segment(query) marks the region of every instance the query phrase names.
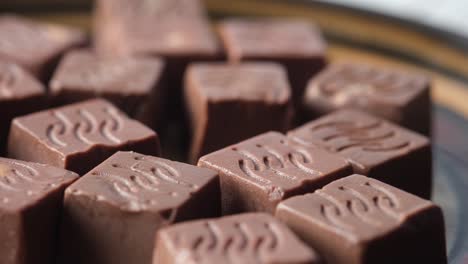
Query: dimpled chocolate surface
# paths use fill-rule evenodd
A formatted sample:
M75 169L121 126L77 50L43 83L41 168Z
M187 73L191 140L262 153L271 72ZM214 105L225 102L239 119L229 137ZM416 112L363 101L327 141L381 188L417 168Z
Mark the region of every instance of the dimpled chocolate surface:
M339 264L344 263L447 263L445 247L443 215L439 207L430 202L379 181L360 175L353 175L331 183L313 193L291 198L279 204L277 208L276 215L296 232L305 241L320 252L327 262Z
M0 127L0 156L4 153L11 121L14 117L26 114L40 109L44 107L45 89L40 82L16 64L5 62L0 62Z
M205 263L250 263L262 264L285 263L305 264L319 263L319 259L316 253L305 245L283 224L270 215L261 213L249 213L215 219L207 219L183 223L164 228L158 232L153 264L165 264L188 263L198 264Z
M155 155L159 154L159 142L156 133L138 122L129 118L110 103L101 99L95 99L28 115L14 119L10 132L8 151L10 157L49 164L69 169L82 175L118 150L132 150Z
M131 116L150 125L155 122L160 113L163 100L162 95L162 82L164 63L161 59L155 58L133 57L101 57L88 50L75 50L65 55L64 59L60 63L50 83L50 91L57 104L65 104L97 97L103 97L110 101Z
M351 167L341 158L315 147L303 147L290 143L281 133L269 132L204 156L199 160L198 165L218 171L221 181L223 214L228 214L249 211L259 211L274 212L276 205L281 201L291 196L313 191L338 178L351 174Z
M2 37L0 40L0 59L16 63L20 65L32 73L37 77L43 80L50 75L52 68L59 57L64 51L72 47L82 45L85 41L85 36L83 32L74 29L56 25L34 22L24 18L10 15L0 16L0 34Z
M220 207L219 179L215 171L177 162L131 152L118 152L95 168L66 190L65 199L65 212L62 233L62 247L60 255L60 259L69 263L151 263L155 231L162 227L175 222L203 217L214 217L219 215Z
M356 108L382 117L424 134L428 134L430 130L430 116L429 79L422 74L405 72L392 69L382 68L363 64L342 63L331 65L310 81L304 97L304 102L311 118L342 108Z
M293 98L296 104L300 103L307 81L325 65L325 61L326 45L319 30L315 26L308 22L304 21L287 19L227 19L219 24L218 29L225 47L228 58L233 62L263 60L274 61L283 64L287 69L291 82L293 93Z
M346 158L353 166L354 172L372 177L426 198L430 197L432 182L431 151L429 140L425 137L381 119L358 111L350 110L342 110L330 114L306 124L288 133L288 135L293 141L306 146L315 145Z
M74 173L50 166L4 158L0 158L0 248L1 264L51 263L54 257L58 220L62 204L63 192L67 186L73 182L79 176Z
M185 96L191 115L191 122L193 130L190 159L194 164L200 156L248 138L271 130L284 131L289 127L292 113L291 104L291 91L284 68L280 65L272 63L248 63L237 65L231 65L219 63L203 63L190 66L186 75Z

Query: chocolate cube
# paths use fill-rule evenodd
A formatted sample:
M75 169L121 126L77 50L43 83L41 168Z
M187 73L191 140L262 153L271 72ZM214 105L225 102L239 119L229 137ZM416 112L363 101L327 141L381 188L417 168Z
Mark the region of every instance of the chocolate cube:
M0 62L0 144L0 156L2 156L6 149L6 145L11 122L14 117L24 115L39 110L44 107L45 101L45 89L40 82L16 64L5 62Z
M168 82L171 86L168 92L170 101L169 105L171 108L169 112L176 117L182 114L182 84L183 75L188 64L194 61L218 60L222 58L221 48L205 16L202 5L199 0L159 0L155 1L143 0L97 0L94 18L95 22L95 45L99 53L112 55L119 54L147 55L160 56L166 59L168 72Z
M76 174L65 170L45 165L9 159L0 158L0 263L5 264L48 263L53 263L55 257L59 219L62 206L63 195L65 188L78 178Z
M195 164L200 156L256 135L272 130L284 132L288 129L292 115L290 88L285 71L282 66L272 63L249 63L237 65L232 65L213 63L193 64L188 70L186 76L185 97L191 117L192 131L192 143L190 153L190 161Z
M274 61L283 64L287 70L291 81L293 100L297 106L299 106L308 80L324 67L326 61L325 57L326 53L326 44L320 33L319 29L309 22L290 19L228 19L220 23L218 27L228 57L230 61L236 63L242 61Z
M318 146L346 158L353 167L355 173L362 174L382 181L427 199L431 197L432 179L431 146L429 140L423 136L374 116L354 110L342 110L330 114L306 124L288 133L289 137L294 141L305 146Z
M43 81L47 81L51 74L61 55L70 48L84 45L86 41L86 37L84 33L79 30L62 26L42 23L31 21L25 18L9 15L2 15L0 18L0 53L0 60L17 63L24 68Z
M215 171L177 162L131 152L118 152L78 180L66 190L65 197L59 258L59 263L91 263L110 264L129 263L150 264L152 257L156 231L163 227L179 221L207 217L215 217L219 215L220 208L219 180Z
M359 175L353 175L336 181L313 193L291 198L279 204L275 215L290 227L305 241L311 246L317 249L327 263L342 264L356 264L379 263L387 264L400 263L417 263L440 264L447 263L445 246L444 221L441 209L431 202L420 198L374 179Z
M279 133L269 132L207 155L199 159L198 166L209 168L217 171L220 176L222 195L222 206L223 214L230 214L248 211L263 211L273 213L278 203L289 197L314 191L334 180L351 174L351 167L344 159L315 147L303 147L289 142L287 138Z
M60 63L50 83L50 92L57 104L66 104L84 100L96 97L102 97L108 100L134 118L152 127L156 125L161 118L162 103L166 101L163 97L164 88L162 83L164 66L163 61L157 58L131 57L101 57L96 55L89 51L83 50L77 50L66 54L64 58Z
M355 108L381 117L418 132L426 135L430 133L431 123L430 83L426 76L416 73L411 73L368 65L351 63L342 63L331 65L310 81L304 97L304 104L311 119L338 109L349 108Z
M159 142L157 134L137 121L131 119L107 101L100 99L96 99L31 114L13 119L8 142L8 153L10 157L29 161L33 161L52 165L74 171L82 175L119 150L132 150L147 154L159 155Z
M282 223L270 215L262 213L249 213L214 219L209 219L187 222L163 228L158 232L153 264L198 263L256 263L263 264L286 263L297 263L310 264L321 263L318 256L313 249L309 248L301 241Z

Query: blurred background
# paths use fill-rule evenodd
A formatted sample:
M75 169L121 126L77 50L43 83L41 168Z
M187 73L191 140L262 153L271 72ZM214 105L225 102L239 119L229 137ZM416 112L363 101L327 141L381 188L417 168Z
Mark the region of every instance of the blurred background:
M275 0L278 2L294 1L301 2L310 2L340 6L370 11L387 16L399 18L418 23L423 26L427 26L440 31L447 31L457 37L461 37L468 42L468 0L396 0L389 1L381 0ZM92 0L0 0L0 11L24 11L22 12L61 10L89 10ZM225 2L228 6L231 0L216 0L214 1ZM252 2L263 0L251 0Z

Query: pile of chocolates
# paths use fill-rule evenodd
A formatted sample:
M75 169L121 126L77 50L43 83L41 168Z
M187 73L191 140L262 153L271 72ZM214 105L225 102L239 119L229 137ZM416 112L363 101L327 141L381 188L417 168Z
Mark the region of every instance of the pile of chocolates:
M327 64L326 43L317 27L307 22L290 18L231 18L218 22L214 31L199 0L97 0L95 4L93 35L90 39L80 30L37 22L11 15L0 15L0 154L6 158L0 158L0 264L68 263L105 264L316 263L342 264L377 263L447 263L444 223L441 209L431 201L432 180L430 130L430 79L418 73L353 62ZM173 147L167 138L171 138L186 154L175 162L166 157ZM177 123L177 133L167 129Z

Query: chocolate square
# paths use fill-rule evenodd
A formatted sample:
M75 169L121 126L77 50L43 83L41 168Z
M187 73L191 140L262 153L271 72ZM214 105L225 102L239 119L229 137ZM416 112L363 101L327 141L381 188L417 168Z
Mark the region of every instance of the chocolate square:
M185 82L185 99L190 114L193 134L189 160L195 164L200 156L256 135L272 130L284 132L288 129L292 115L290 88L284 68L280 65L272 63L248 63L237 65L230 65L218 63L193 64L188 69Z
M431 123L430 84L429 79L422 74L405 72L398 70L362 64L350 63L339 63L328 67L310 81L305 93L304 101L309 117L313 118L343 108L355 108L382 117L398 124L426 135L430 133Z
M86 40L85 34L77 29L56 25L41 23L29 20L25 18L9 15L1 15L0 20L0 57L1 60L17 63L43 81L46 81L50 76L61 55L68 49L85 44Z
M45 89L40 82L16 64L5 62L0 62L0 134L0 155L3 155L6 149L6 145L11 122L14 117L24 115L39 110L45 106Z
M78 178L77 174L61 169L45 165L9 159L0 157L0 262L7 264L40 263L50 263L54 262L56 240L58 233L58 226L64 190L71 183Z
M168 81L171 85L169 92L170 106L170 114L179 118L182 113L182 84L183 75L188 64L195 61L201 61L218 60L222 58L222 50L215 35L212 31L209 23L205 16L203 7L199 0L135 0L131 1L123 0L97 0L94 17L95 29L94 37L97 50L102 54L129 54L162 56L167 61Z
M110 156L117 150L132 150L147 154L159 155L159 141L156 133L137 121L131 119L107 101L100 99L95 99L31 114L14 119L12 125L8 142L8 155L13 158L44 163L71 170L82 175Z
M151 264L155 234L158 229L179 221L205 217L215 217L219 215L220 207L219 179L215 171L177 162L131 152L118 152L78 180L65 191L64 211L61 236L61 250L59 256L59 263L98 263L102 264L129 263Z
M342 110L330 114L306 124L288 133L289 137L294 141L306 146L315 145L346 158L352 165L355 173L362 174L382 181L424 198L430 198L432 185L432 169L430 141L425 137L377 117L361 112L353 110Z
M50 91L56 103L61 104L71 103L97 97L102 97L108 100L134 118L152 127L156 125L161 118L162 105L165 100L163 93L162 81L164 66L164 62L160 59L156 58L136 57L100 57L87 50L77 50L66 54L64 58L60 63L50 83Z
M198 166L217 170L220 176L222 195L222 206L223 214L230 214L248 211L263 211L273 213L278 203L288 197L313 191L334 180L351 174L351 167L344 159L315 147L303 147L292 143L282 134L274 132L269 132L228 147L200 158Z
M231 62L250 61L256 61L260 60L273 61L283 64L288 72L293 91L293 100L297 106L301 103L302 96L308 81L311 77L323 68L326 62L326 44L318 28L314 25L305 21L290 19L239 19L229 19L221 22L218 27L228 57Z
M153 263L260 263L264 264L285 263L321 263L318 256L313 249L309 248L301 241L282 223L270 215L262 213L249 213L213 219L206 219L178 224L161 229L158 233Z
M447 263L445 245L444 222L442 212L439 207L429 201L420 198L374 179L359 175L353 175L336 181L313 193L291 198L279 204L275 215L290 227L307 243L318 250L327 263L346 264L386 263L390 264L397 263Z

